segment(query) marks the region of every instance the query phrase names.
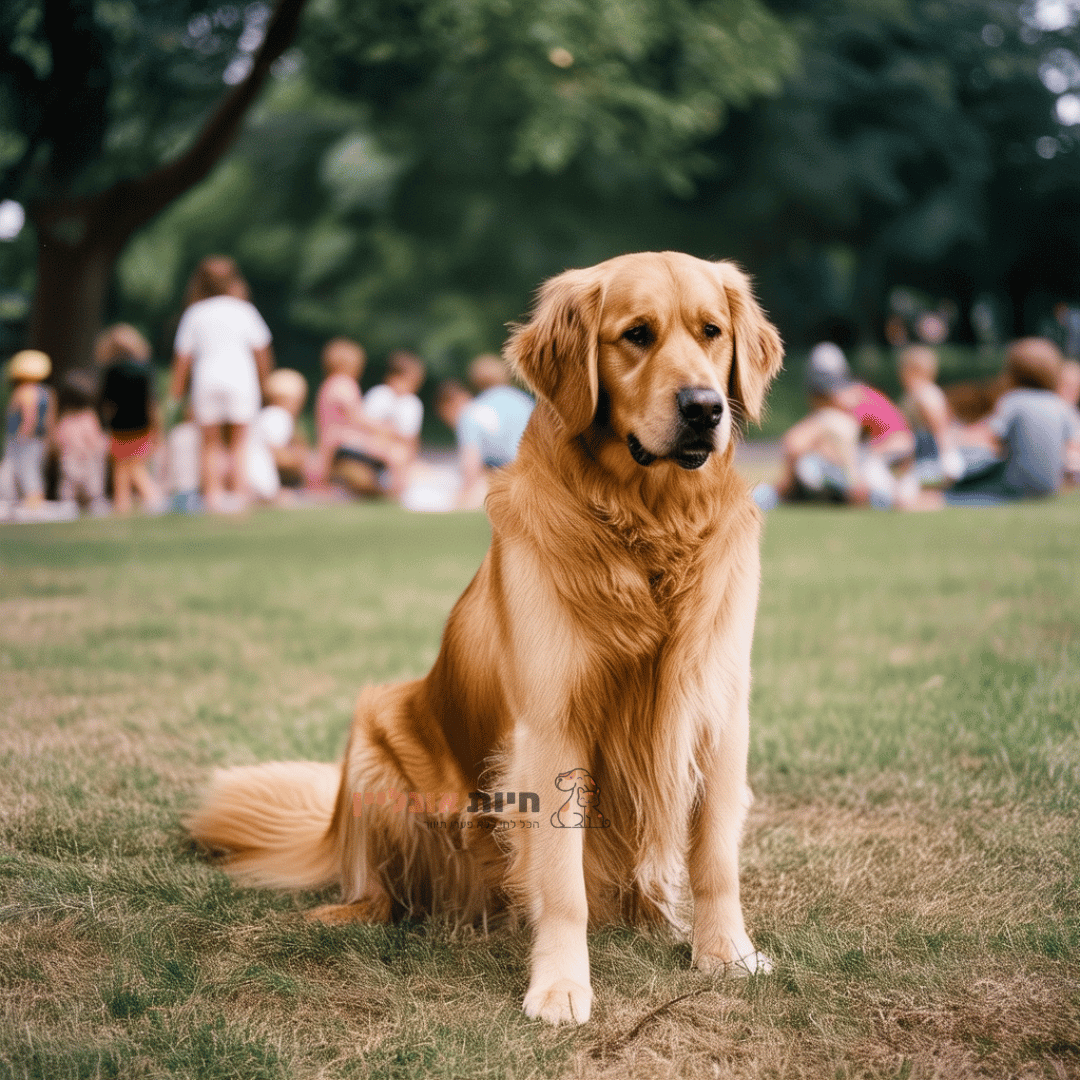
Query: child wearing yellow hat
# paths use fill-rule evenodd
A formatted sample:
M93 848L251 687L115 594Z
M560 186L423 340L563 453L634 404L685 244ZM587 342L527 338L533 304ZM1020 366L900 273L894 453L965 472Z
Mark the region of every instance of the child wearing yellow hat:
M32 511L41 507L44 501L44 468L46 448L54 427L56 406L53 392L43 383L52 371L50 357L38 350L22 350L13 357L8 366L8 377L12 387L7 409L5 429L6 439L4 455L0 465L0 498L14 500L18 498L23 509Z

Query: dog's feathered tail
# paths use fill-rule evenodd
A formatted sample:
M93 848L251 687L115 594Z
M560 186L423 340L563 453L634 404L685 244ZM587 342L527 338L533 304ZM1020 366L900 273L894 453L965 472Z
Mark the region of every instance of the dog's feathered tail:
M340 861L331 827L341 776L340 765L305 762L281 762L217 770L200 807L183 822L195 842L223 857L223 869L243 884L290 889L318 888L340 881Z

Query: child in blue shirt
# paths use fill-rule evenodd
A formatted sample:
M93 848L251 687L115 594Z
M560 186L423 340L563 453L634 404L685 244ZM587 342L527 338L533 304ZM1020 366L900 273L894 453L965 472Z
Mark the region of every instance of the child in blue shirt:
M51 372L51 360L46 354L37 350L22 350L9 361L8 376L13 385L6 415L4 456L0 464L0 497L12 501L19 499L21 510L33 512L40 509L44 502L44 469L46 448L54 427L56 407L53 392L43 384Z

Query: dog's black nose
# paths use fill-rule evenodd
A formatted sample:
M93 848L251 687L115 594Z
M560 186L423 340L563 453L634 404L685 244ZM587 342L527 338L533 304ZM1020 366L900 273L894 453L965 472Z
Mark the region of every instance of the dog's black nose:
M718 425L723 414L724 402L720 392L707 388L684 388L677 392L677 403L680 414L688 425L698 431L705 432L713 429Z

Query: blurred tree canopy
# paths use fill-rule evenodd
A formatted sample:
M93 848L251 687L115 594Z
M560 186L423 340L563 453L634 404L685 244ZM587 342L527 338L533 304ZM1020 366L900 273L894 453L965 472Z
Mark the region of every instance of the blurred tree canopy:
M350 332L426 344L433 323L451 327L436 349L476 344L506 312L481 294L524 265L531 278L552 259L527 252L530 243L550 247L530 218L533 194L554 205L554 186L597 203L633 190L686 189L700 168L695 145L722 125L728 106L777 87L795 52L781 24L756 0L425 0L363 4L323 0L309 14L302 45L280 65L280 85L250 126L243 150L187 201L141 236L120 267L121 304L139 298L152 318L174 295L198 243L235 249L273 299L288 306L285 320L317 333ZM138 0L21 0L5 13L6 45L0 60L6 172L0 194L25 199L38 236L36 305L30 332L34 343L60 354L60 368L84 361L103 281L134 230L185 191L173 174L212 166L225 138L213 129L230 103L280 56L304 0L278 0L277 8ZM195 227L181 239L172 234L186 220ZM56 332L66 315L77 332ZM388 320L381 335L371 320Z
M166 349L187 273L202 254L221 249L239 257L286 361L311 369L315 344L329 334L350 333L377 355L411 346L442 372L499 343L543 276L627 250L668 247L743 260L789 341L805 344L825 316L848 316L869 336L880 335L895 286L904 285L955 304L958 336L972 339L975 302L996 303L1002 332L1034 330L1054 299L1080 300L1080 190L1077 179L1080 66L1075 3L958 0L310 0L294 44L282 32L266 47L269 7L195 0L10 0L0 15L0 196L25 202L35 227L0 247L2 284L34 287L33 249L74 240L68 218L41 209L96 198L194 155L209 174L113 247L97 308L145 327ZM220 164L195 151L221 111L246 86L239 140ZM37 336L56 313L38 288ZM255 70L270 76L256 101Z
M1080 5L961 0L905 3L868 0L791 1L771 5L797 34L801 49L801 68L782 94L744 113L705 151L749 164L734 165L693 204L695 214L743 220L733 248L758 272L775 314L795 339L807 344L824 315L842 314L861 326L864 336L879 339L889 310L889 293L901 284L955 304L959 340L973 342L972 309L980 297L998 299L1001 333L1035 332L1053 297L1080 302L1080 175L1078 169L1080 102L1070 91L1080 85L1077 26Z

